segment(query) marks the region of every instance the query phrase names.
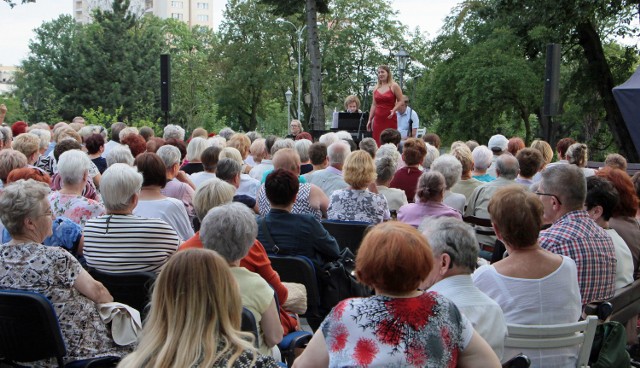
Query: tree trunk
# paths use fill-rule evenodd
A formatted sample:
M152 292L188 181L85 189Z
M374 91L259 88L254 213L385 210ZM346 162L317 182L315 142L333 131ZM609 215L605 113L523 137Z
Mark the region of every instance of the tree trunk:
M309 117L309 125L312 130L325 130L325 116L322 92L321 69L321 56L319 48L319 43L317 27L317 15L316 0L306 0L306 16L308 39L308 48L310 60L310 71L311 113Z
M630 135L620 111L614 98L612 90L615 85L611 71L605 56L600 37L592 23L582 23L577 25L576 29L578 36L578 41L583 50L589 65L589 72L596 84L596 88L602 99L606 114L606 121L617 144L620 149L620 153L626 157L629 162L639 162L639 156Z

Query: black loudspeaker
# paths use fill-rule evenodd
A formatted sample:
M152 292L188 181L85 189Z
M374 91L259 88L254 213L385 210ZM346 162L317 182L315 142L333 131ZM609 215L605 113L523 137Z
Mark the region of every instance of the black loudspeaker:
M161 87L161 111L166 112L170 111L171 107L170 98L170 69L171 71L170 62L170 54L161 54L160 57Z
M548 44L546 52L545 82L544 87L543 115L548 116L555 116L559 114L559 91L560 69L561 48L559 44Z

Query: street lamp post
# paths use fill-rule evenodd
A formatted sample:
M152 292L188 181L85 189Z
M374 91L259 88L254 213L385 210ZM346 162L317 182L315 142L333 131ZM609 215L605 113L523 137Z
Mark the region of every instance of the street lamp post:
M402 46L398 51L395 55L395 56L397 60L399 75L399 83L401 90L403 87L403 77L407 62L410 56L404 49Z
M290 114L290 109L291 99L293 94L290 90L290 88L287 88L289 89L285 92L285 96L287 104L287 111L288 115L287 126L288 127L291 121Z
M292 26L295 30L297 36L298 46L298 80L297 103L297 118L302 121L301 106L302 79L301 70L301 51L302 35L307 26L306 24L300 28L298 28L291 22L282 18L279 18L275 20L280 23L286 23Z

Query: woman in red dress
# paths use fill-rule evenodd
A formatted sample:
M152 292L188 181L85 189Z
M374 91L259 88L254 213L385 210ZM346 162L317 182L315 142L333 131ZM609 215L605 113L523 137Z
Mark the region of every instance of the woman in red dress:
M394 82L389 66L384 65L380 65L377 71L378 77L378 81L373 93L373 101L370 109L369 118L367 125L367 131L373 130L373 138L380 147L380 136L381 132L388 128L397 129L397 121L396 110L403 104L403 95L400 86Z

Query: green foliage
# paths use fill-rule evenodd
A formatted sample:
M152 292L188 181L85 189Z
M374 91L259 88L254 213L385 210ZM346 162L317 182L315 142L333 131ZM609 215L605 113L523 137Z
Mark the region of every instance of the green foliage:
M261 0L261 2L272 7L271 12L276 15L289 16L296 14L303 13L305 9L305 1L295 0ZM329 11L328 5L329 7L330 0L316 0L315 2L318 12L325 13Z
M4 122L8 124L21 120L26 120L25 114L22 106L18 98L14 96L4 95L0 95L0 104L4 104L7 108L7 112L5 116Z
M118 121L118 118L121 114L124 108L121 106L117 108L111 113L104 110L102 106L98 106L96 109L92 108L86 109L82 111L82 115L84 118L87 125L97 125L102 126L106 128L110 128L112 124Z

